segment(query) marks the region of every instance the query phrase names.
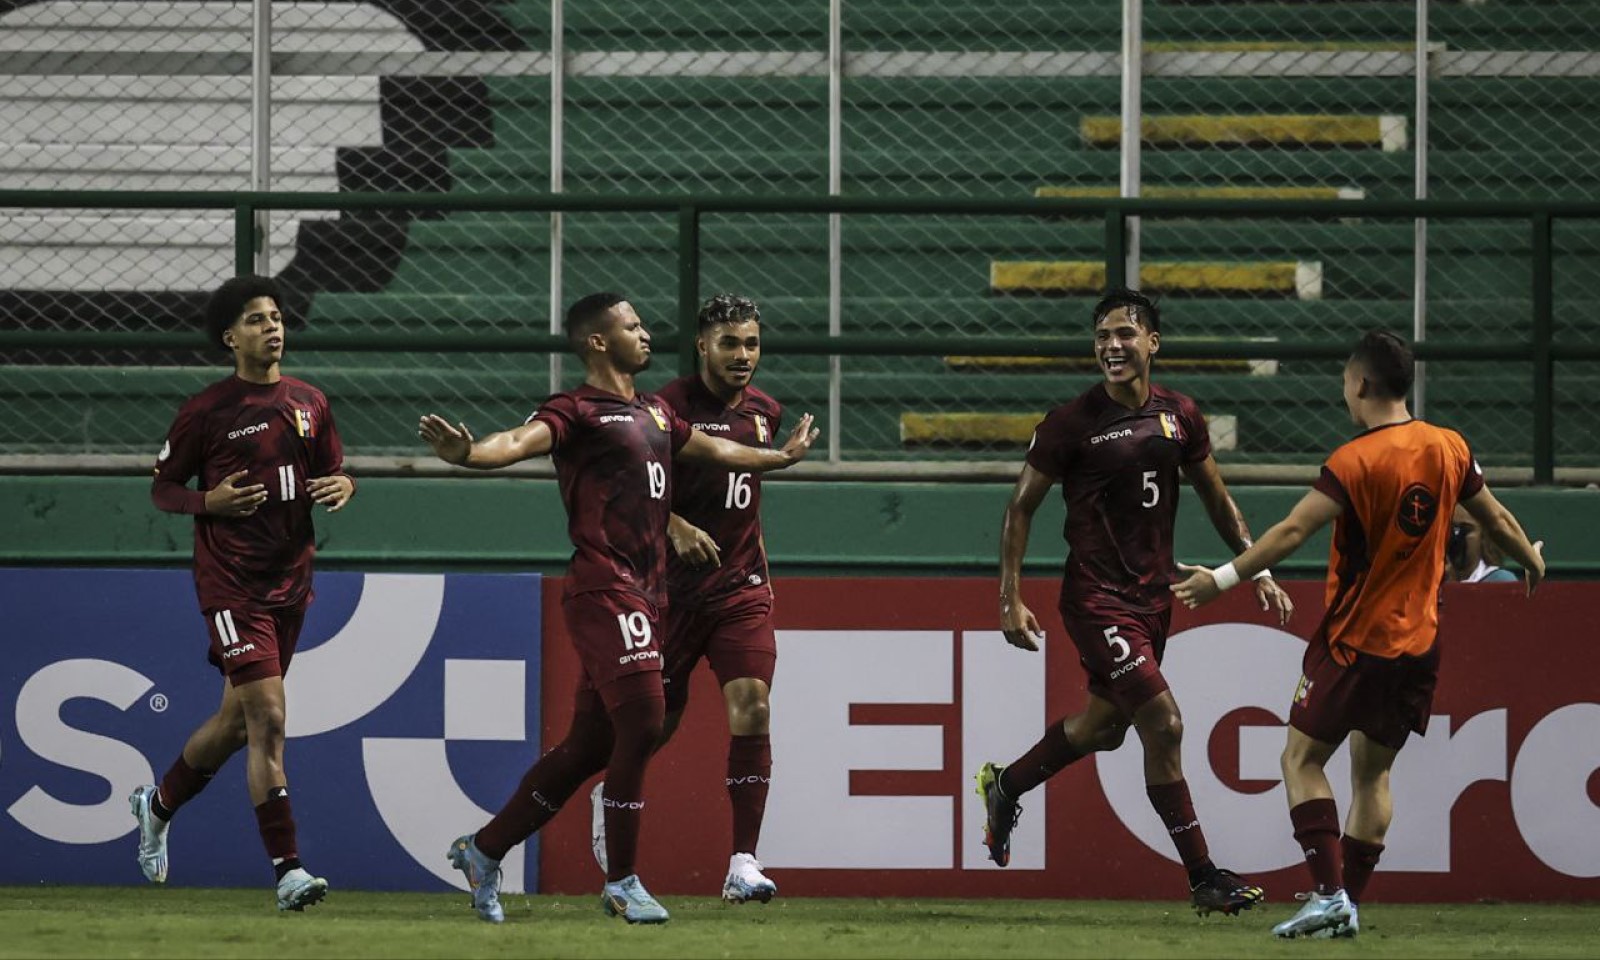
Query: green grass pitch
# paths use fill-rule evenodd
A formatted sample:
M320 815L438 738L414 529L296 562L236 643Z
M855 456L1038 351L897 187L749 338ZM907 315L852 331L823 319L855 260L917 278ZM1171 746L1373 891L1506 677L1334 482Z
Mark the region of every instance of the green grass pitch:
M476 920L464 894L393 894L332 891L327 901L301 914L278 914L270 890L38 886L0 888L0 957L255 957L285 960L318 957L1074 957L1600 957L1600 905L1367 905L1359 941L1275 942L1268 927L1291 913L1291 906L1279 901L1238 918L1196 918L1183 903L1099 901L780 899L769 905L725 906L711 898L666 897L674 919L663 927L632 927L602 915L597 896L507 896L507 923L496 928Z

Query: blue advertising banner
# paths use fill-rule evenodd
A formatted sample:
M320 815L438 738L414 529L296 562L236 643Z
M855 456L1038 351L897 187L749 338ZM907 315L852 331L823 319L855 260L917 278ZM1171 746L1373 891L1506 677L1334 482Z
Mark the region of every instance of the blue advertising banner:
M540 751L541 596L539 576L327 573L316 574L315 593L288 676L286 765L302 860L335 889L440 890L466 885L445 859L451 840L483 825ZM206 660L207 636L187 570L2 569L0 578L0 719L0 883L142 884L128 795L140 784L159 781L193 730L217 709L224 681ZM171 823L169 883L187 886L270 886L273 880L245 785L245 758L242 750ZM503 864L507 891L536 890L537 851L516 849Z

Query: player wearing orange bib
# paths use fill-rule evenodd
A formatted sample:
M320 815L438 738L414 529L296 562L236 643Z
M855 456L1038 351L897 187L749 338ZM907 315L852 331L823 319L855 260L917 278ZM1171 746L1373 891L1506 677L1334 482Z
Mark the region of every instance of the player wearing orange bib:
M1285 558L1330 521L1335 525L1326 586L1326 615L1308 644L1291 708L1282 766L1296 839L1303 848L1314 886L1297 915L1273 928L1278 937L1354 937L1359 931L1357 903L1378 861L1392 814L1388 772L1409 734L1426 732L1439 663L1438 600L1452 513L1459 502L1494 541L1525 567L1529 594L1543 578L1542 543L1530 544L1513 515L1489 491L1468 445L1459 434L1412 418L1405 401L1415 374L1411 350L1397 336L1373 331L1362 338L1344 370L1344 399L1354 422L1364 430L1329 456L1315 485L1289 515L1232 562L1214 571L1199 567L1172 591L1191 608L1208 601L1255 572ZM1351 744L1352 801L1341 840L1337 808L1323 767L1346 736Z

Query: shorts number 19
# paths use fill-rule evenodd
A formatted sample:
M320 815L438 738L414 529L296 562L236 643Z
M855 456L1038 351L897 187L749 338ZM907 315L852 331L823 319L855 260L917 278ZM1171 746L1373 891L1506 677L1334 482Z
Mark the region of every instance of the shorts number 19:
M617 617L623 640L625 650L642 649L650 645L652 638L651 624L643 612L635 611L628 613L619 613Z

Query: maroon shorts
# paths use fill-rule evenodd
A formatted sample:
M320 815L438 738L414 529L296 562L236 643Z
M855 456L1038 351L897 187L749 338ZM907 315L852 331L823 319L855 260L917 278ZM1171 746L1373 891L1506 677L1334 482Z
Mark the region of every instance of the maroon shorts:
M1422 657L1402 656L1391 659L1356 652L1354 663L1346 667L1335 660L1326 641L1309 642L1303 661L1303 674L1296 689L1289 716L1290 725L1311 738L1334 746L1342 742L1351 731L1358 731L1380 744L1398 751L1412 732L1424 734L1429 720L1440 660L1440 646L1437 642Z
M668 712L682 711L688 701L691 674L702 658L707 659L721 687L736 679L756 678L771 686L775 672L776 644L772 621L772 597L763 589L759 594L701 607L670 607L667 615L664 678Z
M653 673L657 679L645 686L660 694L659 678L662 663L659 613L655 605L641 596L623 591L592 591L563 598L562 604L568 635L579 656L582 671L577 690L598 692L609 710L633 696L618 697L623 689L636 693L645 689L637 683L617 684L619 679L642 673Z
M1062 603L1060 610L1067 631L1080 655L1080 662L1088 677L1088 693L1114 704L1129 721L1141 706L1170 688L1160 670L1171 619L1171 608L1156 612L1142 612L1111 605L1090 603Z
M289 608L259 609L240 607L204 610L210 641L208 660L221 671L234 687L269 677L286 675L294 654L306 610L304 605Z

